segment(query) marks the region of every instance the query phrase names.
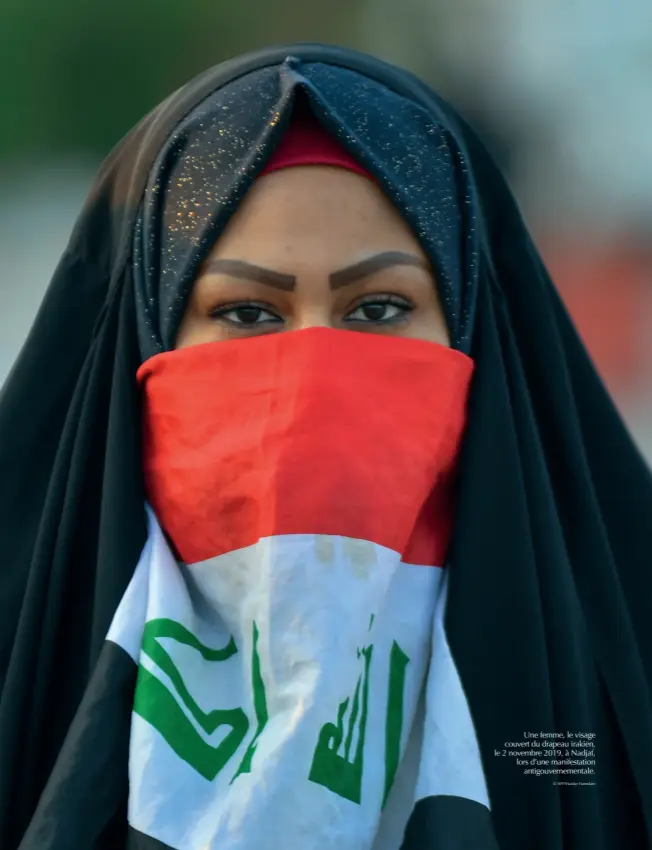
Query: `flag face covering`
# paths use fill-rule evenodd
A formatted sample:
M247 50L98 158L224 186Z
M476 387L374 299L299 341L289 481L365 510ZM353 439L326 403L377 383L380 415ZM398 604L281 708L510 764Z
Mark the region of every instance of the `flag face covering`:
M443 634L445 557L450 533L453 480L473 363L464 355L432 343L325 329L315 329L233 342L208 344L155 356L138 371L145 395L144 436L147 492L152 509L149 542L109 633L139 664L131 733L129 818L132 828L173 848L231 847L246 850L266 846L272 828L276 847L398 850L406 823L418 797L453 793L488 804L471 720Z
M450 485L464 424L472 361L457 351L424 341L318 328L239 341L208 344L154 356L142 366L138 375L145 392L144 429L145 479L149 501L184 563L193 563L250 545L265 537L295 533L334 534L370 541L405 555L420 511L429 497L439 500L430 556L441 565L450 529Z

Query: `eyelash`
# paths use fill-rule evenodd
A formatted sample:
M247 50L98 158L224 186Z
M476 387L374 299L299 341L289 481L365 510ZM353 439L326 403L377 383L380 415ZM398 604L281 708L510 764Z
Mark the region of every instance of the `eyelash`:
M219 306L211 311L211 316L232 326L243 328L249 328L275 324L282 321L266 303L251 301L241 301ZM382 325L395 324L404 321L414 309L414 305L404 298L389 294L379 294L373 296L369 296L359 302L350 312L353 313L362 308L373 305L393 306L401 309L403 312L397 316L386 319L373 320L365 319L347 320L352 323ZM239 322L226 318L227 314L246 308L260 310L273 316L277 321L269 319L261 322Z

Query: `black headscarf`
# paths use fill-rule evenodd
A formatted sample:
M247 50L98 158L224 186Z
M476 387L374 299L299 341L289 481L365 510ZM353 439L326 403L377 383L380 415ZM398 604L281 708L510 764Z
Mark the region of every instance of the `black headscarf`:
M310 109L341 142L371 172L417 234L434 263L454 346L468 352L477 282L477 232L471 178L457 140L438 115L354 71L342 67L337 69L323 62L304 62L292 57L280 65L254 71L218 89L187 115L165 143L152 169L137 224L133 260L142 359L171 349L197 268L283 133L296 106Z
M435 266L454 345L477 362L460 476L446 621L448 639L473 716L490 795L495 843L473 844L475 850L641 850L652 847L652 634L648 569L652 540L652 479L587 356L521 220L506 183L468 125L415 77L369 57L333 47L294 45L246 56L212 69L170 97L127 136L104 163L27 340L0 397L0 844L4 850L101 850L125 846L129 723L135 677L98 688L110 673L100 649L146 539L136 370L143 359L172 346L196 269L283 133L297 97L306 98L315 114L373 174L417 234ZM554 785L550 777L525 776L513 758L500 756L505 743L541 732L595 732L597 765L592 787ZM432 807L419 804L408 826L404 850L462 850L463 838L432 832Z

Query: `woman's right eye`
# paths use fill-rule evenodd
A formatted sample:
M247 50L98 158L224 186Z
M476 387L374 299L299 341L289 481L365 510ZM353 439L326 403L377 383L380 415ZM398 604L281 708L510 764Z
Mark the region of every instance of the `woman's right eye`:
M245 302L243 303L226 305L212 311L212 317L230 324L245 327L259 326L265 324L280 323L282 319L265 307L254 303Z

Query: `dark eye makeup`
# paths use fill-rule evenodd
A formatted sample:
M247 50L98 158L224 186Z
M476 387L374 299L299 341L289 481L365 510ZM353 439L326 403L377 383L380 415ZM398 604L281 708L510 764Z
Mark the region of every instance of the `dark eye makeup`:
M359 301L355 307L345 316L344 321L349 324L367 324L382 325L395 324L405 321L414 310L414 306L408 299L391 294L385 293L367 296ZM243 300L220 305L211 310L210 316L232 327L249 328L281 324L283 320L270 305L263 302Z

